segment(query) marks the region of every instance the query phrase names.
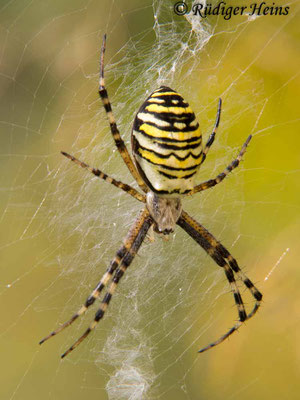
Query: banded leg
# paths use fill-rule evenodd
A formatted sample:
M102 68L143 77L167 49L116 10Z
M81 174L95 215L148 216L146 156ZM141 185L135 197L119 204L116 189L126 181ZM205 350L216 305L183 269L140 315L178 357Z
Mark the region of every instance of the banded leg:
M148 212L146 208L142 214L141 224L138 229L138 233L137 234L134 242L122 260L122 261L116 271L107 292L104 297L98 310L95 315L94 320L83 334L67 351L62 354L61 358L63 358L67 355L73 350L89 335L91 331L95 329L100 320L102 319L114 293L118 283L124 274L126 270L130 265L146 236L149 229L153 223L153 221Z
M230 254L226 248L222 245L200 224L191 217L183 210L182 214L177 223L180 226L208 253L219 266L223 267L227 278L229 282L234 295L235 302L239 313L239 321L226 333L216 341L203 348L198 352L203 352L221 343L222 342L239 328L245 320L250 319L255 314L259 307L262 299L262 295L253 284L240 269L235 259ZM250 291L255 300L255 304L251 312L247 316L240 293L235 280L233 272L237 273L238 279L240 279Z
M203 151L203 155L202 159L201 164L205 161L207 154L215 139L215 135L217 131L219 125L221 113L222 101L220 97L219 99L218 106L215 124L212 132L207 142Z
M255 300L255 304L253 308L249 314L248 313L247 319L250 319L257 311L260 306L262 298L262 295L252 282L244 273L240 268L237 263L237 262L229 252L222 244L218 242L217 250L218 250L220 254L224 257L230 266L232 270L236 273L239 280L243 282L246 287L250 291L252 295ZM208 232L208 241L216 240L209 232Z
M73 156L68 154L68 153L62 151L61 154L63 155L72 161L76 164L86 169L92 173L96 176L124 191L129 194L137 200L145 203L146 201L145 195L141 194L135 189L129 185L125 184L120 181L118 181L99 170L91 167L87 164L79 160Z
M194 187L195 188L188 193L187 194L188 196L196 193L210 188L214 186L223 181L226 176L234 169L238 166L243 156L252 137L252 135L250 135L247 139L242 148L236 159L233 160L226 168L226 169L215 178L204 182Z
M92 305L99 296L104 287L106 286L115 271L119 266L121 262L131 250L138 236L140 231L143 227L146 219L149 218L149 212L145 208L138 217L125 239L124 243L121 247L117 252L115 257L111 262L108 268L99 282L82 307L66 322L57 329L41 340L39 343L40 345L50 338L54 336L70 325L80 316L85 313L88 308Z
M105 87L104 72L104 56L106 45L106 33L103 38L102 49L101 47L100 68L99 94L106 112L107 116L109 122L112 135L118 150L122 157L130 172L138 184L141 189L146 193L148 190L148 188L142 179L135 166L130 156L130 155L117 127L116 121L114 116L112 110L111 104L109 100L107 91Z
M209 232L200 224L191 217L183 210L181 217L191 226L201 234L214 250L217 253L225 260L232 270L236 273L239 280L243 282L246 287L250 291L256 302L254 307L252 311L248 315L247 319L251 318L259 307L262 299L262 295L250 280L243 272L238 265L237 261L233 257L229 252L220 242L216 240L214 236Z

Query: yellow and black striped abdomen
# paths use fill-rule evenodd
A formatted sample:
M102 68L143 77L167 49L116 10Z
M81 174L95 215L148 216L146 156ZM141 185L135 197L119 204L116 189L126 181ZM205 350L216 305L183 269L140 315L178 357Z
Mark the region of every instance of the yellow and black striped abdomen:
M134 121L132 135L132 144L133 154L139 171L145 182L151 190L159 195L171 195L188 193L194 187L193 179L202 161L202 137L200 132L199 125L192 110L180 95L171 89L163 86L152 93L143 104L137 114Z

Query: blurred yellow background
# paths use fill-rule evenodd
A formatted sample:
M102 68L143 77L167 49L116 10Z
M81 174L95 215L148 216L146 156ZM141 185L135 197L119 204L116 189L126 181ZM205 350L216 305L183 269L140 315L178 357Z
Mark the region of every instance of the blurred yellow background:
M288 16L234 17L225 22L221 16L206 18L174 15L172 1L73 0L28 2L2 1L0 8L1 29L0 68L1 107L0 111L1 215L1 372L0 399L28 400L37 399L197 399L299 399L299 375L300 359L299 322L299 202L300 196L299 75L299 2L290 2ZM196 351L226 332L237 318L233 299L223 273L186 234L178 229L167 243L158 238L152 243L146 241L119 287L105 318L94 333L63 361L59 357L79 336L93 318L95 307L82 319L39 348L39 340L70 317L80 306L100 278L128 230L140 207L133 199L93 177L61 156L59 150L65 150L122 181L134 184L113 144L105 114L97 94L99 53L104 32L108 34L106 60L107 86L121 132L129 146L131 125L136 112L149 93L163 84L178 90L195 111L206 140L213 126L219 96L223 101L221 122L216 140L197 178L198 182L214 177L231 162L250 133L253 138L241 164L221 185L183 201L185 209L216 236L237 259L240 265L265 296L258 314L223 344L199 356ZM252 298L241 287L248 309L252 306ZM241 5L235 0L227 5Z

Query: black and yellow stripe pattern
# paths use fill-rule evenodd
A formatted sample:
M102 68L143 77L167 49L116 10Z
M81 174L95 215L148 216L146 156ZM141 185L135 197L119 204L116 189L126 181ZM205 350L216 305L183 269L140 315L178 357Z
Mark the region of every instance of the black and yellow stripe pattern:
M143 104L137 114L134 121L132 135L132 147L134 156L139 172L151 191L159 195L175 195L186 194L194 188L193 179L202 161L203 156L202 147L202 137L200 132L199 125L192 110L187 102L183 99L181 95L168 87L162 86L151 94Z
M235 325L217 340L200 350L201 353L221 343L232 334L246 321L253 317L261 305L262 295L240 268L237 262L225 247L208 231L182 209L179 196L185 194L191 195L210 188L222 182L228 174L238 166L251 139L251 134L247 139L238 155L225 169L214 178L194 186L193 179L213 143L220 120L222 99L219 100L215 126L202 151L202 137L193 111L180 95L168 87L162 86L151 94L143 104L135 117L132 134L132 146L135 163L133 161L119 132L105 86L104 75L104 58L106 35L104 35L100 61L100 71L99 94L106 112L115 144L130 172L144 193L141 193L129 185L115 179L98 169L94 168L65 152L61 153L66 157L95 176L126 192L140 202L146 203L106 271L92 292L77 312L66 322L39 342L41 344L57 334L70 325L88 310L100 296L103 290L108 288L91 324L75 343L61 356L63 358L79 345L95 328L99 322L103 318L119 282L136 255L150 228L157 232L168 234L173 231L175 224L179 226L204 249L207 253L224 271L232 291L239 318ZM243 283L255 300L253 308L247 314L237 282Z

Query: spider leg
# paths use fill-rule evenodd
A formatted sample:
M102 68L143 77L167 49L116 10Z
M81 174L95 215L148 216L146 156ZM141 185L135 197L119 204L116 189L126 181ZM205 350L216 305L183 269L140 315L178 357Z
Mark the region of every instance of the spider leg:
M116 146L129 170L141 189L145 192L147 192L148 188L142 179L135 166L130 156L130 155L117 127L116 121L114 116L112 110L111 104L109 100L107 91L105 87L104 72L104 56L106 45L106 33L103 38L102 49L101 47L100 68L99 94L106 112L110 126L112 135L115 142Z
M221 243L217 242L217 250L230 266L231 268L236 274L239 280L243 282L246 287L251 293L255 300L255 304L253 308L249 314L248 313L247 319L250 319L257 311L260 306L262 298L262 295L252 282L240 268L237 262L225 247ZM208 232L208 240L211 242L216 239Z
M122 261L116 270L114 276L106 294L105 294L103 299L98 310L95 315L94 320L80 338L66 351L62 354L61 358L63 358L67 355L79 345L90 333L96 327L99 322L103 317L118 284L120 280L124 274L126 270L130 265L146 236L149 229L153 223L153 221L149 214L148 210L144 209L139 218L139 225L135 224L133 228L136 232L135 240L130 248L126 254L123 258Z
M61 153L66 157L81 167L86 169L92 173L96 176L105 181L112 184L118 188L126 192L136 199L137 200L145 203L146 201L145 195L139 193L139 192L129 185L116 180L99 170L91 167L87 164L79 160L73 156L68 154L68 153L62 151Z
M219 125L221 113L222 101L220 97L219 99L218 106L215 124L212 132L207 142L203 151L203 154L201 164L205 161L207 154L209 150L215 139L215 135L217 131Z
M226 176L234 169L238 166L243 156L252 137L252 135L249 135L247 139L242 147L242 148L236 159L233 160L226 168L226 169L215 178L204 182L194 187L191 191L186 194L188 195L192 195L196 193L210 188L214 186L223 181Z
M84 304L71 318L57 329L44 338L39 342L41 344L50 338L54 336L70 325L90 307L95 301L99 296L104 287L105 287L111 278L116 269L118 268L122 261L131 250L134 244L137 239L139 234L149 217L148 211L145 208L138 217L129 232L124 241L124 243L121 247L117 252L114 258L111 262L108 268L97 285L93 291L89 296Z
M246 320L251 318L255 314L259 307L263 296L253 284L240 269L235 259L230 254L226 248L222 245L200 224L191 217L184 211L183 211L177 223L180 226L210 255L217 264L223 268L232 290L239 315L239 321L226 333L217 340L200 350L199 352L203 352L219 344L236 331L242 324ZM234 277L234 271L238 277L250 291L255 300L255 304L248 316L247 316L241 296Z

